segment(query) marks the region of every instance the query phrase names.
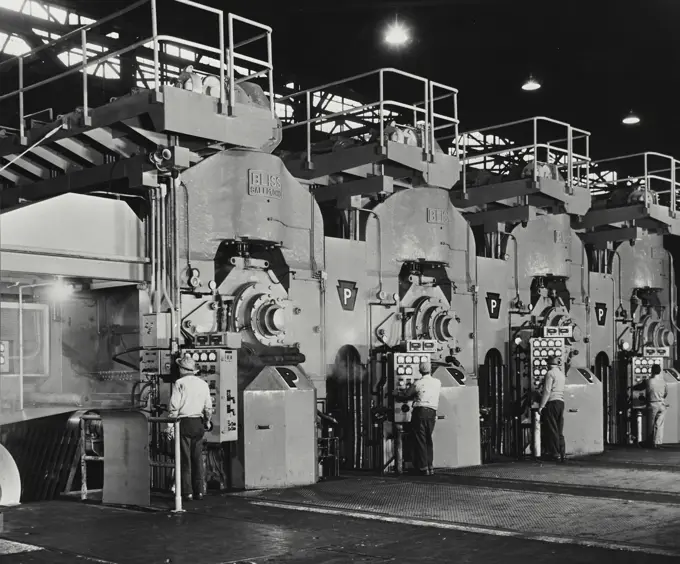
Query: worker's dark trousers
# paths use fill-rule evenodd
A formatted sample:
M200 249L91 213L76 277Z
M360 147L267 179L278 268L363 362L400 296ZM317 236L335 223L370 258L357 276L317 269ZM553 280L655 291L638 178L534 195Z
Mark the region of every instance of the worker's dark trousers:
M423 471L433 468L433 445L432 436L436 421L436 410L425 407L417 407L413 409L411 424L414 437L414 458L413 462L415 469Z
M541 413L541 454L547 456L563 456L565 453L565 440L563 435L564 421L564 402L559 400L554 400L547 403Z
M181 469L181 486L183 495L196 494L203 494L203 459L202 454L203 446L204 428L202 418L198 417L181 419L180 425Z

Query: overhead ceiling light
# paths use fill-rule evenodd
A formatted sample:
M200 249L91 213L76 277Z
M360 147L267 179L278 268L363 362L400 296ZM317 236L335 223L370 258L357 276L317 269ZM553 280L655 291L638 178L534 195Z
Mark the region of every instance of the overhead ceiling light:
M534 76L530 76L528 80L522 85L522 89L526 91L532 91L537 90L541 88L541 84L532 77Z
M410 36L408 30L405 25L397 21L396 21L387 28L384 39L387 44L394 46L402 46L410 41Z
M622 123L628 125L634 125L640 123L640 118L636 115L634 114L632 110L631 111L627 116L623 118Z

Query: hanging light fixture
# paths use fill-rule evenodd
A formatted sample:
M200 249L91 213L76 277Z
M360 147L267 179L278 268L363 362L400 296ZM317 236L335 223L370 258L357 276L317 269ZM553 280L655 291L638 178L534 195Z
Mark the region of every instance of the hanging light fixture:
M396 19L395 22L388 27L385 32L384 41L389 45L397 47L406 45L410 40L410 36L408 28Z
M527 81L522 85L522 89L526 91L532 91L537 90L541 88L541 84L537 81L536 81L532 75L530 75Z
M629 114L623 118L622 123L626 125L635 125L639 123L641 121L639 117L631 110Z

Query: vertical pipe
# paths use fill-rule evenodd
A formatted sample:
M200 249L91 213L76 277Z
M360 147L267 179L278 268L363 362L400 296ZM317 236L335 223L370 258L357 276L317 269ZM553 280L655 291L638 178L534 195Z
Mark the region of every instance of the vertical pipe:
M82 75L83 98L83 116L86 121L89 113L88 106L89 101L88 96L87 62L88 58L87 51L87 34L84 28L81 32L81 46L83 59L82 68L83 77Z
M467 135L463 133L463 152L462 167L463 189L463 198L467 200L466 172L466 163L467 141Z
M181 479L181 460L180 437L180 420L175 420L173 424L174 430L174 457L175 461L174 468L175 473L174 477L175 485L175 507L174 512L183 512L182 504Z
M79 422L80 426L80 445L81 449L80 453L81 457L80 461L81 473L81 500L87 500L87 472L86 449L86 444L85 421L81 418Z
M25 135L25 131L24 114L25 111L24 106L24 94L23 87L24 89L23 57L19 56L19 61L18 67L19 79L19 117L20 121L19 125L20 133L20 138L23 139Z
M220 86L220 113L224 113L226 104L225 79L225 72L224 68L225 56L224 20L224 14L221 10L218 15L219 34L220 66L219 72ZM230 91L232 88L232 81L228 85Z
M19 316L19 403L19 411L23 411L24 407L24 395L23 391L24 383L24 346L23 323L23 287L19 286L19 290L18 294L19 302L18 312Z
M162 287L161 276L162 253L161 240L161 223L160 219L161 214L160 210L161 194L159 186L153 188L155 204L154 217L154 221L156 226L155 233L156 261L154 275L156 279L155 308L156 313L159 313L161 309Z
M636 412L637 434L636 441L639 446L643 441L642 440L642 410L638 409Z
M429 122L430 106L429 93L430 83L427 79L424 82L425 106L425 110L424 129L423 133L424 143L424 150L429 159L430 150L429 145Z
M180 229L179 204L180 200L179 190L179 186L175 178L172 179L174 211L174 233L173 238L175 273L175 306L178 313L177 323L180 323L179 317L181 310L181 279L180 256L179 231ZM180 332L178 326L177 334L178 338Z
M454 92L453 96L454 104L454 117L456 121L454 127L455 137L455 141L456 155L459 156L459 134L458 111L458 107L457 92Z
M435 139L434 133L435 129L434 104L434 85L428 80L429 84L430 108L430 114L428 122L430 130L429 130L428 134L430 137L429 141L430 145L430 150L432 158L432 162L434 162L434 157L435 151L434 147Z
M586 146L586 162L585 166L586 170L586 188L590 190L590 158L589 154L590 144L590 138L588 133L585 140Z
M157 0L151 0L152 33L153 39L154 63L154 89L157 94L160 90L159 61L158 27L157 16Z
M403 474L403 460L402 437L402 433L401 424L394 423L394 449L395 471L397 475Z
M149 220L150 232L149 234L151 262L151 283L149 307L150 307L150 313L154 313L154 302L156 298L157 289L156 286L156 228L156 204L155 189L151 188L149 191L150 205L150 215Z
M537 151L538 151L537 145L538 141L538 118L533 118L533 151L534 157L533 178L533 182L536 183L537 181L537 175L538 155ZM525 204L528 203L528 197L525 197Z

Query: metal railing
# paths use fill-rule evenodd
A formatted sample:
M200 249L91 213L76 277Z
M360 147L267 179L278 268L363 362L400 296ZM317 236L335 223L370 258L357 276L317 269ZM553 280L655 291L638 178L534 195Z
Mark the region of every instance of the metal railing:
M371 119L371 115L377 112L380 146L385 147L385 119L393 119L393 112L387 108L397 108L403 112L407 111L413 118L413 129L419 129L419 117L424 122L423 151L432 158L435 151L435 132L447 128L454 127L457 139L459 122L458 117L457 89L393 68L384 68L364 73L278 98L277 103L291 102L304 96L305 119L284 126L283 130L306 126L306 147L307 163L311 164L312 129L326 123L341 122L350 116L360 119ZM312 117L315 93L321 95L341 86L346 87L350 84L371 77L377 77L378 99L344 110L324 115ZM414 105L386 97L385 79L387 75L399 76L417 82L422 90L423 99ZM435 103L450 99L453 103L453 116L435 112Z
M676 180L677 176L676 171L680 165L679 161L671 156L654 152L644 152L599 160L592 163L595 169L606 163L608 172L618 169L625 172L610 180L604 179L595 182L595 187L608 195L622 185L627 186L636 185L644 191L644 204L647 208L652 201L656 201L661 205L667 206L671 215L674 215L677 209L677 190L680 185Z
M148 422L150 427L149 434L151 443L151 437L157 434L153 432L153 425L173 423L174 435L173 441L174 447L174 457L173 461L169 463L150 459L148 464L152 467L165 468L171 468L174 472L174 512L182 512L181 469L180 430L180 420L176 419L153 417L149 417ZM107 456L91 455L87 455L87 438L86 421L101 421L101 416L92 414L87 414L80 417L80 446L81 494L81 500L87 500L88 493L87 478L87 462L100 462L105 463Z
M538 165L541 154L545 155L545 164L554 165L558 169L566 169L567 175L566 185L569 192L575 187L589 188L590 169L590 132L548 117L538 116L530 118L501 124L462 133L454 140L455 152L463 164L462 179L464 192L467 192L466 179L466 170L481 160L492 159L504 160L512 164L527 164L531 161L521 160L527 155L531 156L534 163L533 172L534 183L538 180ZM499 142L487 142L487 138L510 139L517 137L522 125L531 127L531 142L523 145L508 144L499 149ZM539 124L549 125L566 130L566 136L558 136L554 138L544 133ZM575 151L574 145L576 140L583 140L583 153ZM454 139L452 135L437 139L441 141ZM525 130L524 138L528 137Z
M221 113L226 113L227 90L229 94L229 108L233 108L235 99L234 85L263 75L267 77L271 113L274 118L273 68L272 57L272 28L254 21L231 14L227 14L227 31L225 35L224 11L189 0L169 0L166 5L173 3L182 4L218 17L219 47L214 47L168 35L158 34L158 0L140 0L131 5L97 21L79 28L21 55L14 56L0 64L0 73L4 72L8 66L14 63L18 65L18 88L14 90L0 95L0 101L18 96L19 106L19 134L22 139L25 135L25 119L32 114L26 115L24 104L24 95L28 92L79 72L82 73L82 100L83 116L87 119L89 112L88 85L88 69L101 65L136 49L152 45L153 55L154 91L160 92L161 66L159 60L160 47L163 42L201 50L218 56L220 85L219 96ZM105 53L98 57L88 59L88 33L104 24L149 4L151 19L151 35L115 51ZM24 73L25 62L36 57L40 53L46 50L58 48L77 37L80 39L80 47L82 51L82 62L52 77L30 84L25 84ZM267 45L267 60L262 60L237 52L237 49L265 38ZM241 22L257 29L260 33L255 36L234 44L234 22ZM234 76L235 60L246 61L263 69L237 81ZM63 48L70 49L70 45Z

